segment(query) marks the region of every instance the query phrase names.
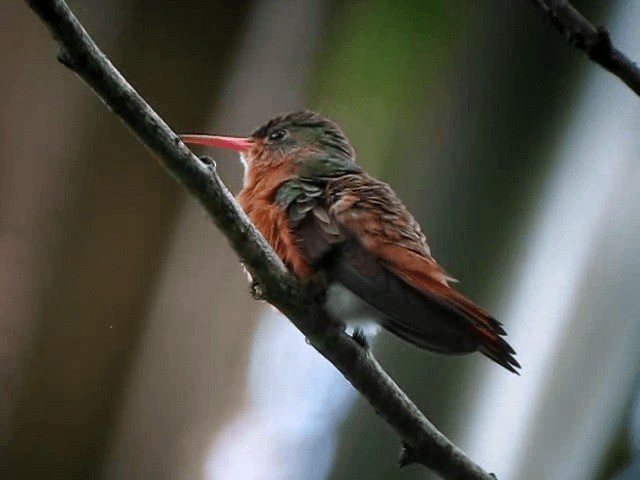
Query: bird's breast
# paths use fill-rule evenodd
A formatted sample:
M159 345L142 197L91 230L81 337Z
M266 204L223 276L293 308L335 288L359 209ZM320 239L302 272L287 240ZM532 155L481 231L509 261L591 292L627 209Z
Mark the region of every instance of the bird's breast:
M261 198L252 198L243 190L238 198L241 206L252 222L286 265L298 278L303 279L309 277L313 272L298 243L294 234L291 230L286 212L281 207Z

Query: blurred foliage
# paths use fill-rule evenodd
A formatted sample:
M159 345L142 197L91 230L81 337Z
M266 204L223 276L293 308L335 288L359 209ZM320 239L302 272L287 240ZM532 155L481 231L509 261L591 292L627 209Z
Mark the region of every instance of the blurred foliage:
M330 117L338 119L358 151L358 160L375 176L394 175L394 162L398 160L393 148L396 135L416 119L422 99L430 95L430 87L438 74L437 66L445 62L449 47L448 42L452 35L450 30L464 27L449 20L457 17L461 6L442 1L426 2L414 0L402 3L402 9L395 2L383 1L343 3L336 11L332 22L333 28L323 48L311 89L311 105Z

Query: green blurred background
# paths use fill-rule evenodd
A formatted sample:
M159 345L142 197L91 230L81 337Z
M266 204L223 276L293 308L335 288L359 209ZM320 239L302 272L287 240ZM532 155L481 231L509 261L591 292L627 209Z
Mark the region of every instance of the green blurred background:
M87 29L134 86L175 130L242 135L275 114L302 108L316 109L341 124L367 171L389 182L423 225L435 256L460 282L460 289L502 319L524 367L520 379L477 357L447 358L422 352L383 334L374 348L382 364L422 410L449 437L500 479L608 479L632 461L634 452L632 412L638 370L640 250L640 141L640 102L619 80L592 64L547 25L529 1L407 1L259 0L253 1L84 0L69 3ZM0 115L0 459L5 478L274 479L433 479L422 467L397 468L398 439L346 383L275 313L250 299L246 277L225 240L195 204L85 85L55 61L55 46L46 29L22 1L0 3L2 104ZM640 4L631 0L614 2L574 1L585 16L609 27L614 41L633 58L640 59ZM220 173L234 192L240 188L242 170L234 155L214 151Z

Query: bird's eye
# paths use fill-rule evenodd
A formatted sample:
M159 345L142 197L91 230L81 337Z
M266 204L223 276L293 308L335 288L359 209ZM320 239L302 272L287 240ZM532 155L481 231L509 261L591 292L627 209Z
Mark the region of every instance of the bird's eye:
M274 131L269 135L269 140L275 142L280 141L286 137L287 133L287 131L283 129L279 129Z

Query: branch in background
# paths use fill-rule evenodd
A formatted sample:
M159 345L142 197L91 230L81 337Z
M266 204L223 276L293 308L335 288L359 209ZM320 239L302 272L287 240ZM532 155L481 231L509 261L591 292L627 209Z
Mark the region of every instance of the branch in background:
M383 370L368 350L364 349L331 322L321 303L308 291L302 288L251 223L217 175L214 163L198 159L127 82L95 44L69 9L63 0L27 0L30 6L47 25L60 45L59 60L84 80L108 106L121 118L179 182L200 202L214 222L228 238L232 246L255 280L261 296L285 314L308 339L311 344L337 368L369 402L377 412L401 437L403 448L399 462L401 466L413 463L423 464L447 479L468 480L490 480L496 477L483 470L433 426L406 395Z
M625 55L613 46L608 32L602 27L597 28L590 22L566 0L531 0L535 5L539 7L550 22L565 38L572 45L586 52L589 58L619 78L640 97L640 68Z

